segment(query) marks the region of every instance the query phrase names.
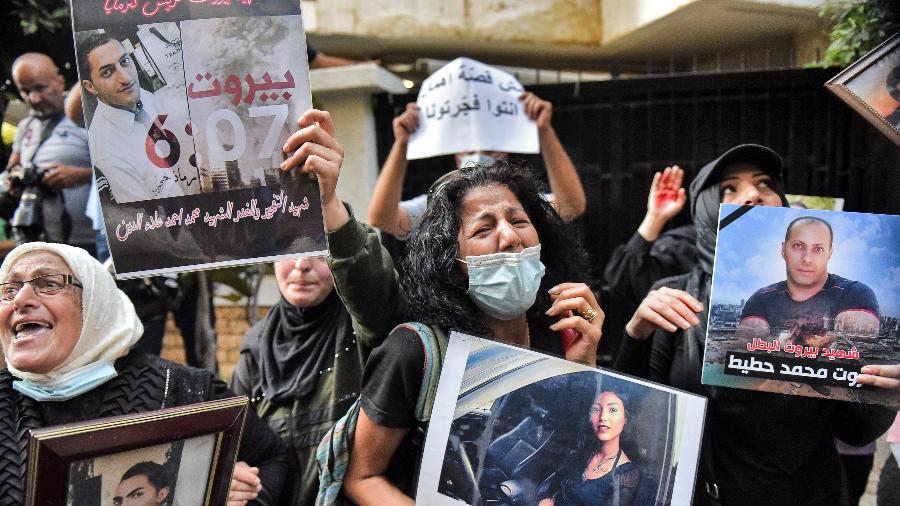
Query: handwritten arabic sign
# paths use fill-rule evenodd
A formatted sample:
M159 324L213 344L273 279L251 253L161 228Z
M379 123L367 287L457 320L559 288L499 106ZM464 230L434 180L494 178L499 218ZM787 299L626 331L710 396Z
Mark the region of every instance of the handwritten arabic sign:
M892 274L900 272L900 217L820 210L722 205L720 211L720 224L713 277L702 380L704 384L880 404L896 409L900 408L900 394L890 390L863 387L855 382L860 369L867 364L894 364L900 362L900 287Z
M161 0L157 1L73 0L75 37L91 153L112 256L120 278L264 261L310 254L323 254L325 244L317 182L304 175L283 173L279 168L285 157L281 148L294 127L292 122L311 106L299 3L291 0ZM121 83L116 88L106 84L107 80Z
M407 159L417 159L440 155L482 150L518 153L539 153L538 127L527 116L518 97L525 90L517 79L510 74L468 58L457 58L427 78L422 84L417 100L420 110L420 121L418 130L411 136L407 152Z

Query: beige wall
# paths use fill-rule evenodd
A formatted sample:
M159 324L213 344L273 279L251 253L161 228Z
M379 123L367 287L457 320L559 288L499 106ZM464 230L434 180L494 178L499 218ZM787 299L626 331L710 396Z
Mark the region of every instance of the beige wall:
M826 46L816 6L823 0L420 0L317 0L303 2L305 21L312 43L325 51L359 58L376 56L388 63L411 62L419 58L451 59L462 54L495 64L554 69L607 70L612 63L627 63L626 68L637 71L649 59L707 59L717 53L734 54L768 50L770 59L801 64L813 60L817 46L822 52Z
M304 8L309 4L315 4L315 22L309 23L319 35L332 34L376 35L380 37L415 40L421 38L463 38L472 41L530 42L592 44L599 43L602 35L601 0L551 0L533 1L511 0L323 0L304 3Z

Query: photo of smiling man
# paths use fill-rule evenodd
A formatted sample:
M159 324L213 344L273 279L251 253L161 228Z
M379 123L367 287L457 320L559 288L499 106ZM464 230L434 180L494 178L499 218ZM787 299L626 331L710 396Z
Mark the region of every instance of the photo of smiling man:
M135 60L136 49L129 52L124 43L103 30L87 35L78 46L78 57L81 82L86 98L96 98L96 107L88 126L89 146L98 178L105 175L113 199L117 204L185 195L184 190L179 182L178 162L193 152L192 148L185 149L173 132L177 123L173 117L171 101L161 100L151 92L141 87L138 64ZM191 153L181 153L190 149Z
M852 333L858 336L874 338L879 334L880 317L878 301L872 289L862 282L850 280L828 272L828 263L832 256L834 240L832 227L828 221L815 216L800 216L789 223L781 247L781 255L785 262L786 280L759 289L745 302L738 329L744 336L764 338L776 337L784 343L825 348L836 339L836 332Z

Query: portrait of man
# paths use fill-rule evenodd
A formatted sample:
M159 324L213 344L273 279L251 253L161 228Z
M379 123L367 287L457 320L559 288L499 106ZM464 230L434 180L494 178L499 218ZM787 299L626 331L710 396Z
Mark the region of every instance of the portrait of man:
M832 227L826 220L811 216L802 216L789 223L781 247L781 255L785 263L786 280L756 290L743 307L738 330L743 337L775 338L797 345L824 347L835 341L840 333L873 339L878 335L880 314L878 301L872 289L864 283L844 278L828 271L828 262L832 258L834 239Z
M118 203L123 203L184 195L173 168L180 155L177 141L173 143L171 134L166 134L165 114L161 115L159 105L154 94L141 88L135 61L120 41L104 33L92 33L78 45L79 70L84 91L97 99L97 106L88 129L90 149L95 167L107 178L113 198Z
M134 465L124 473L117 487L113 501L113 506L159 506L170 504L169 498L171 491L171 486L169 474L164 466L154 462L145 461Z

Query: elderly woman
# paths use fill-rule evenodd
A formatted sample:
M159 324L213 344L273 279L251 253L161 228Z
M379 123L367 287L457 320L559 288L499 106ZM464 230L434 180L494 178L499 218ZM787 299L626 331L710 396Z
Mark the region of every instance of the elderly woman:
M0 505L24 504L26 459L29 429L148 411L228 397L234 395L207 371L185 367L150 355L128 352L141 336L143 329L130 301L116 286L112 276L84 250L66 245L35 242L19 246L8 255L0 268L0 337L7 367L0 371L0 425L5 443L0 446L0 460L5 477L0 482ZM240 505L255 500L255 504L276 504L288 466L284 449L273 432L251 412L247 420L229 497L229 505Z
M853 445L863 445L875 439L889 427L893 414L876 406L747 390L705 386L700 381L720 203L750 205L787 206L781 177L782 159L773 150L759 145L747 144L734 147L702 168L690 186L691 213L697 232L698 262L689 273L659 281L642 302L626 326L626 335L617 365L617 369L709 397L701 456L699 486L694 495L694 504L848 504L838 454L833 441L835 437Z

